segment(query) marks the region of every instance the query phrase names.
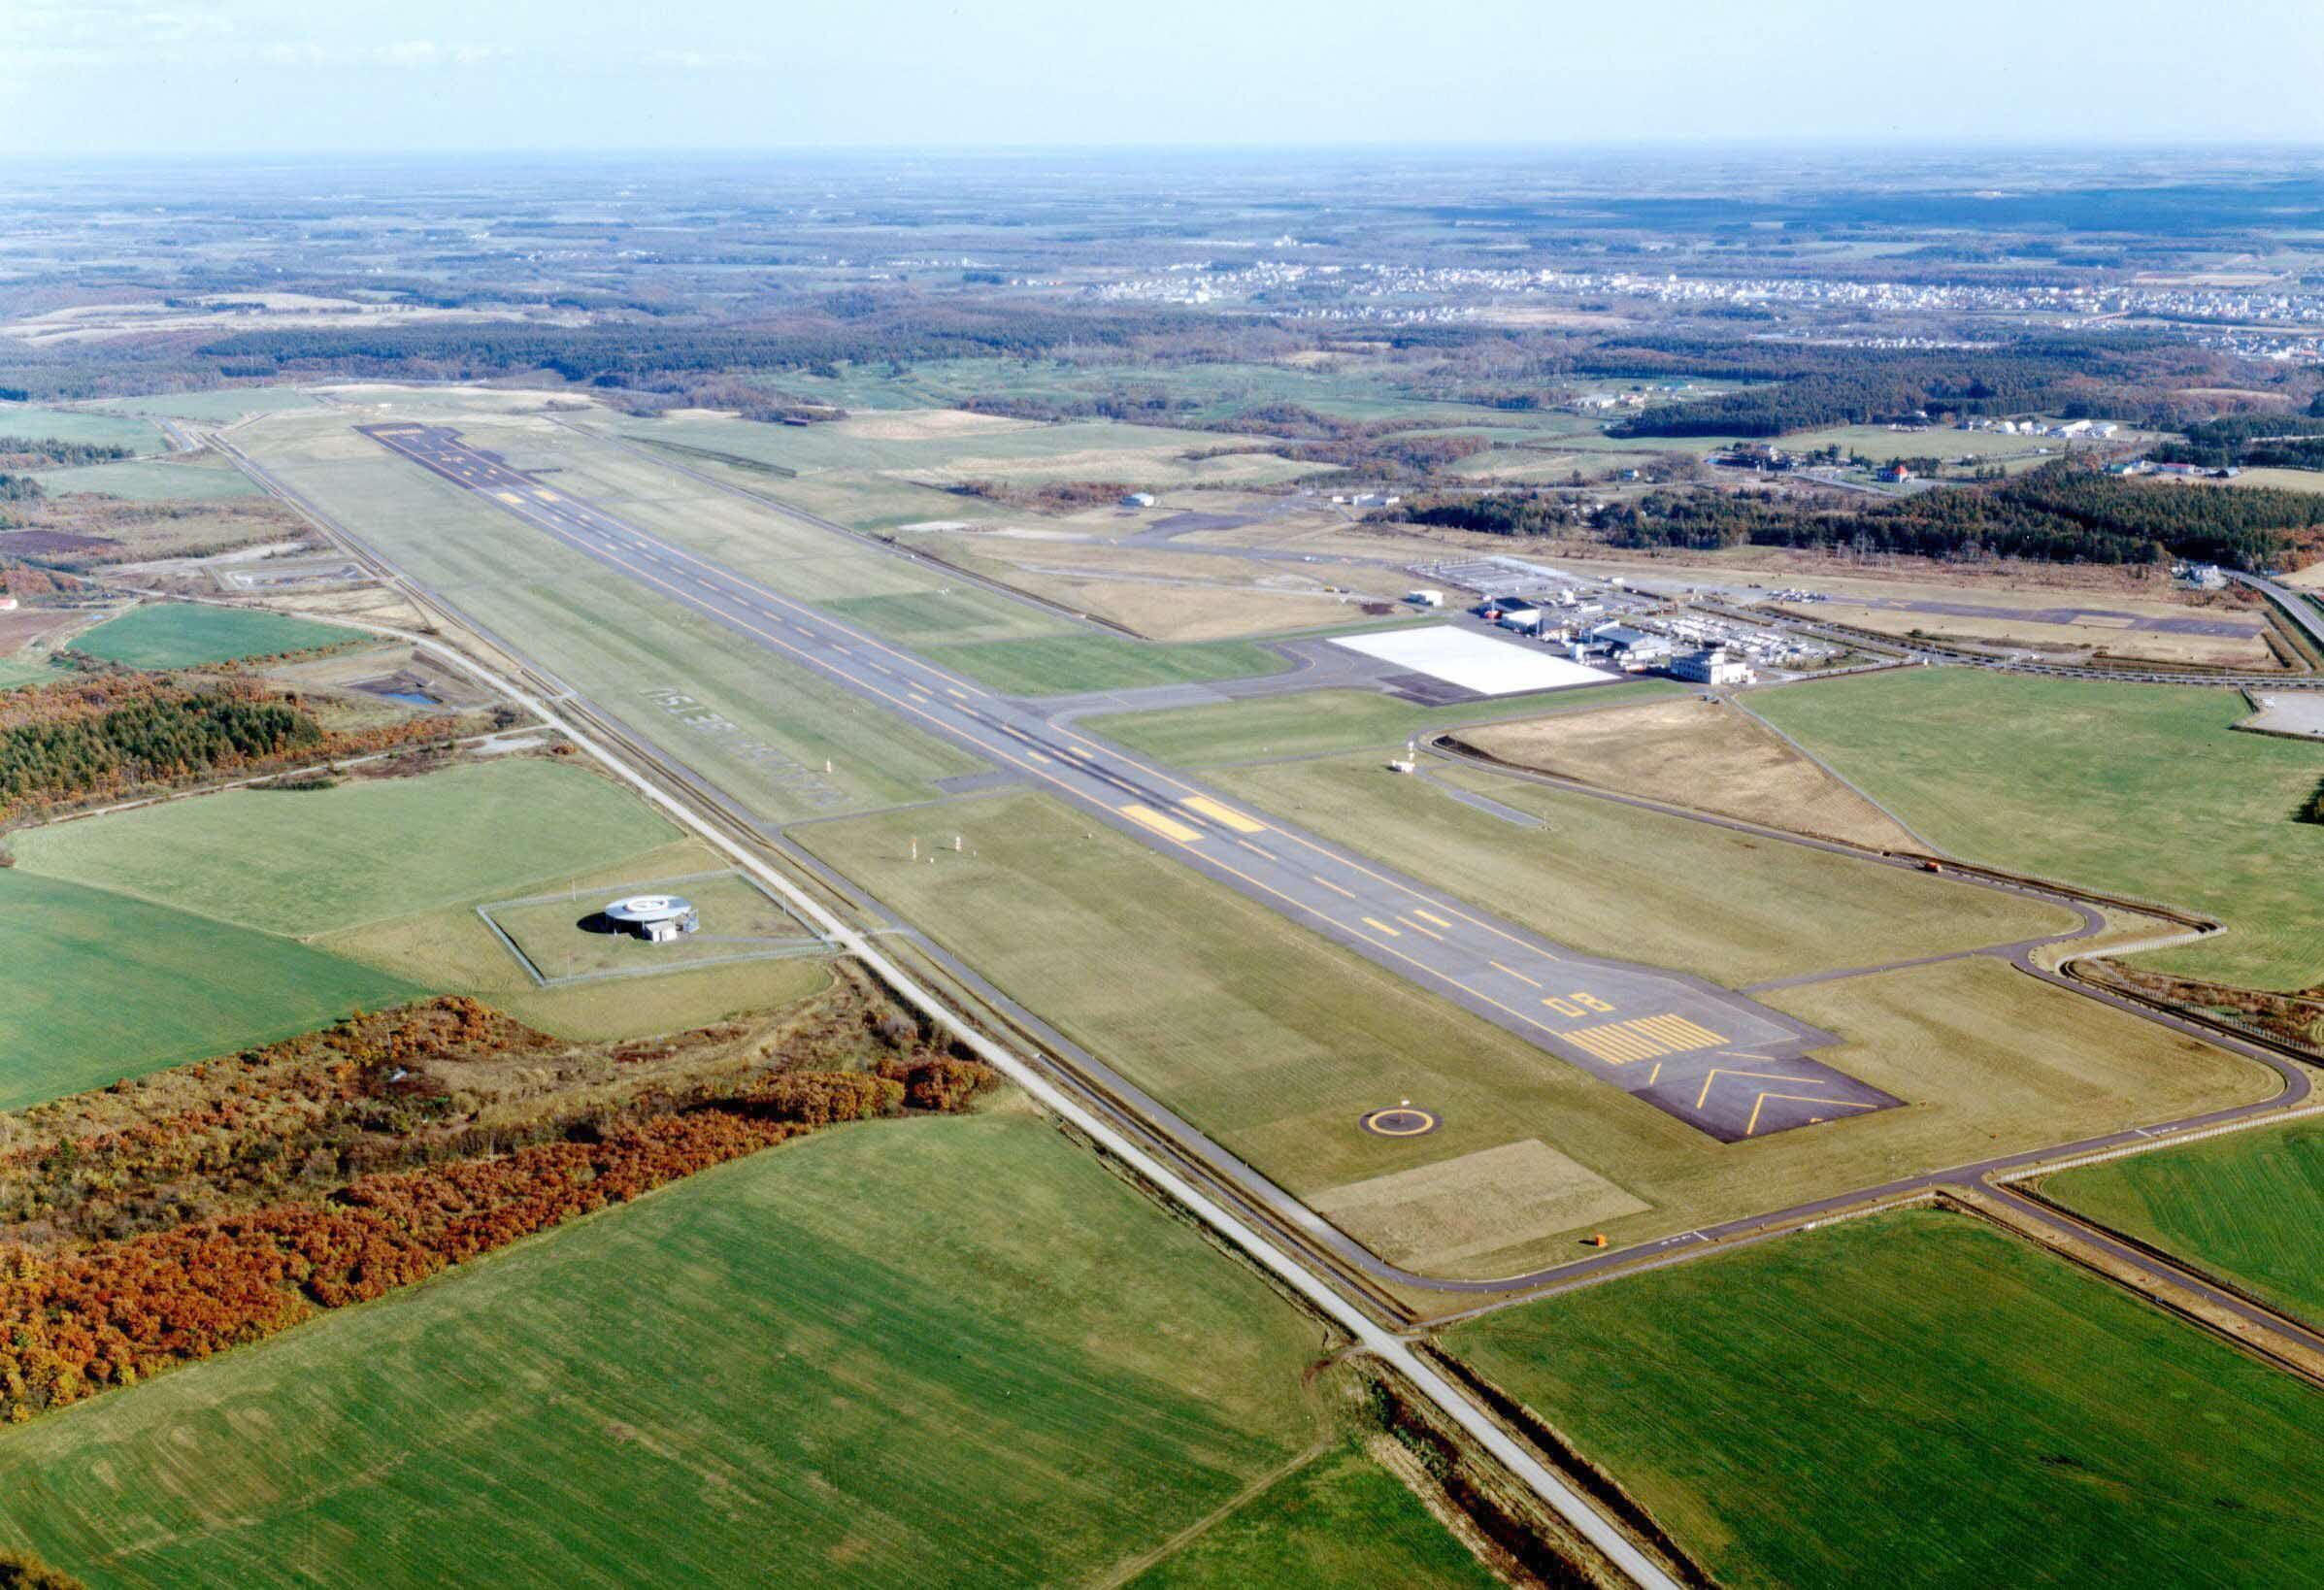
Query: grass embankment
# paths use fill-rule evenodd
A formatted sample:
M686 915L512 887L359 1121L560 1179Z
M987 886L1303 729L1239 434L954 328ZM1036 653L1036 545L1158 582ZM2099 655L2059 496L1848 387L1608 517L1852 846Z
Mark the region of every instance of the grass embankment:
M964 832L967 850L910 853L926 814L905 812L813 825L795 832L810 848L918 923L1007 991L1291 1191L1306 1197L1537 1141L1548 1149L1511 1157L1526 1170L1423 1209L1378 1206L1342 1221L1404 1264L1446 1274L1497 1275L1573 1255L1577 1232L1598 1229L1624 1242L1943 1165L2270 1092L2270 1073L1982 960L1936 967L1910 991L1937 1004L1936 1018L1882 1003L1867 1023L1836 1010L1832 1025L1862 1043L1842 1061L1851 1073L1909 1099L1911 1107L1726 1146L1164 855L1029 794L985 802L944 822ZM1357 1116L1406 1097L1441 1113L1443 1129L1422 1139L1387 1140L1359 1132ZM1602 1177L1636 1201L1609 1217L1558 1213L1567 1190ZM1971 1034L1947 1023L1952 1003L2002 1012ZM1733 877L1705 866L1695 877L1705 892L1742 894ZM1932 886L1915 909L1948 898Z
M81 635L72 647L95 658L139 669L169 669L212 664L347 644L361 638L354 632L264 611L167 603L140 606Z
M424 991L401 977L284 939L18 869L0 870L0 1109L17 1109L179 1063L281 1039L334 1019L351 1009L396 1003Z
M404 1292L0 1437L0 1539L26 1543L92 1582L700 1584L807 1579L836 1584L1068 1582L1098 1575L1196 1523L1316 1437L1299 1375L1319 1346L1313 1326L1030 1115L1006 1109L985 1114L835 1130L702 1175Z
M2158 900L2217 915L2231 932L2151 957L2156 969L2225 983L2290 989L2324 983L2324 940L2313 929L2324 909L2324 829L2293 819L2324 770L2324 749L2290 740L2228 732L2250 710L2233 691L2023 678L1961 669L1930 669L1876 675L1757 694L1751 705L1936 843L1962 858Z
M1300 756L1399 746L1410 738L1462 725L1534 712L1582 711L1682 693L1683 687L1670 680L1643 679L1580 689L1477 701L1432 709L1375 692L1336 689L1188 708L1090 717L1083 722L1090 730L1142 754L1177 765L1199 766L1274 756Z
M2310 1322L2324 1321L2324 1245L2316 1238L2324 1214L2324 1122L2306 1120L2226 1136L2072 1171L2043 1180L2043 1194L2081 1214L2227 1279L2261 1299Z
M284 935L311 936L469 899L510 895L527 883L559 882L678 840L679 830L626 791L581 769L532 758L509 757L404 778L349 780L328 790L304 792L248 789L177 801L25 832L15 843L23 869L146 898L174 908Z
M1861 1585L1871 1564L1889 1582L1917 1586L2153 1581L2226 1586L2312 1582L2324 1574L2324 1543L2298 1477L2324 1460L2324 1405L2316 1388L2252 1359L2049 1256L1961 1216L1915 1211L1849 1224L1494 1314L1451 1332L1450 1344L1613 1473L1723 1584L1775 1586Z
M2025 940L2071 930L2078 919L2060 908L1973 885L1563 791L1479 770L1446 768L1444 778L1544 820L1545 828L1527 829L1454 800L1431 781L1390 774L1375 759L1357 757L1282 763L1216 773L1212 781L1284 818L1450 890L1577 949L1697 973L1733 986L1800 973L1867 965Z

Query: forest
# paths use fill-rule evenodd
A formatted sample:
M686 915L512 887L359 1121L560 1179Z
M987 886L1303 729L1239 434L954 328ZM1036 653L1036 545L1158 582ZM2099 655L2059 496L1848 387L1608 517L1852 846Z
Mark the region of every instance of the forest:
M239 679L205 679L195 688L162 675L119 673L29 686L0 696L0 821L136 789L228 775L266 772L302 760L365 753L441 738L453 731L438 719L416 718L355 732L325 731L288 696Z
M2257 569L2284 548L2291 533L2324 524L2324 495L2272 489L2164 483L2115 476L2062 460L2004 482L1942 488L1865 507L1833 508L1767 494L1663 490L1597 512L1589 521L1609 542L1620 547L1710 549L1743 545L1852 549L1949 558L1992 556L2057 562L2150 564L2177 557ZM1559 526L1566 511L1558 498L1530 492L1441 501L1415 500L1401 515L1415 522L1503 534L1537 533Z
M2184 390L2215 378L2224 361L2181 342L2128 334L2105 338L2035 338L1997 348L1946 350L1837 348L1767 343L1722 344L1687 336L1647 337L1603 345L1585 357L1589 370L1612 376L1688 376L1760 383L1740 390L1650 408L1610 428L1614 436L1771 436L1844 423L1878 423L1929 414L1994 415L2039 412L2074 417L2140 417L2168 423L2183 410L2208 414L2214 401L2182 396Z

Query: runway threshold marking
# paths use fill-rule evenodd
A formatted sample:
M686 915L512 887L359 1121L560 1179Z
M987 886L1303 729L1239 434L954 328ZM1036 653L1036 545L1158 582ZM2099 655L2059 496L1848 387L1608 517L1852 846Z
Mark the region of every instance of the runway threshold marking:
M1561 1036L1610 1064L1625 1064L1639 1060L1712 1047L1723 1041L1722 1036L1676 1014L1663 1014L1571 1030ZM1563 1002L1544 1000L1554 1008Z
M1161 812L1140 804L1130 804L1117 808L1121 814L1153 832L1180 844L1192 844L1201 838L1199 831L1177 821Z
M1268 831L1268 826L1210 797L1200 795L1183 798L1180 804L1192 811L1239 833L1250 834Z

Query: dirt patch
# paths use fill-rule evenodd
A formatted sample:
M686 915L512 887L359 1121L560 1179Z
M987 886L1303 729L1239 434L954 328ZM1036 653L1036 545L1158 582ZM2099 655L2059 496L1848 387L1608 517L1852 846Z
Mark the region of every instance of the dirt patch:
M1583 1165L1536 1139L1523 1141L1328 1190L1308 1199L1312 1208L1392 1263L1413 1268L1443 1265L1643 1211L1650 1206Z
M1457 743L1501 761L1609 788L1780 828L1881 849L1923 849L1899 824L1747 715L1725 704L1690 698L1464 730Z
M855 411L847 420L835 422L835 430L849 436L878 441L921 441L985 433L997 433L1033 428L1033 421L965 411L941 410Z

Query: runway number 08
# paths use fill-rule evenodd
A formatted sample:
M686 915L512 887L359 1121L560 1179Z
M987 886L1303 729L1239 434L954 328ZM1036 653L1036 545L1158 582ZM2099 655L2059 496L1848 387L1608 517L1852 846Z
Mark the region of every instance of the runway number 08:
M1544 999L1543 1003L1561 1015L1577 1018L1591 1012L1611 1012L1614 1008L1597 997L1586 992L1577 991L1565 998L1552 996Z

